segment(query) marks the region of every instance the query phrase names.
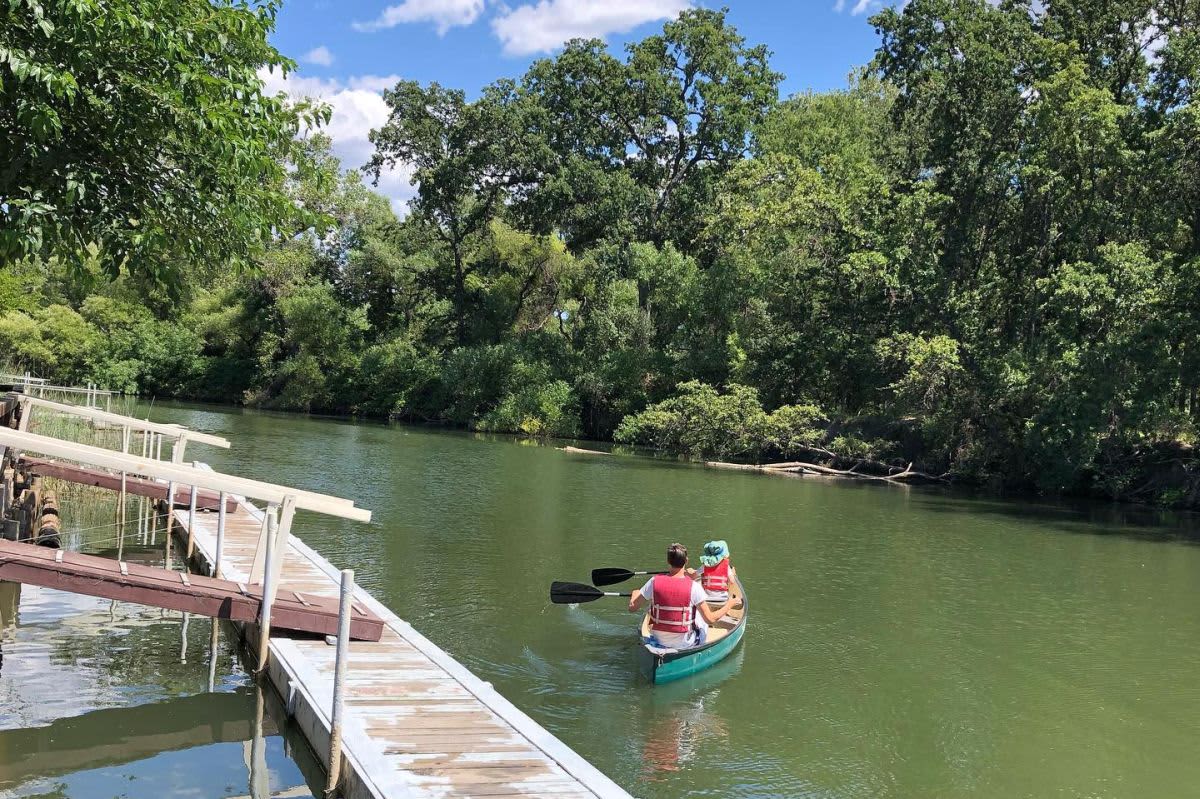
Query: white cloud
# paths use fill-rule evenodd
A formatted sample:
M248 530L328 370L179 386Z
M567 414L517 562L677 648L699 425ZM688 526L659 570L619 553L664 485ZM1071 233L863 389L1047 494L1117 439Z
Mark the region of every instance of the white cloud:
M383 90L393 88L401 79L400 75L395 74L384 76L367 75L363 76L351 76L347 81L349 88L357 90L363 90L375 92L382 92Z
M405 0L399 4L386 7L375 20L367 22L354 22L351 27L362 32L372 32L406 23L427 22L433 23L439 35L443 35L452 27L470 25L479 17L484 8L485 0Z
M856 16L875 11L883 7L885 0L855 0L854 4L850 9L850 14ZM841 13L846 10L847 0L836 0L833 10L836 13ZM900 2L899 5L903 6L905 2Z
M625 33L642 24L674 17L693 4L690 0L540 0L534 4L527 4L512 8L503 7L492 21L493 32L502 41L505 54L517 56L553 51L572 38L602 37L612 33Z
M321 45L309 51L302 56L301 60L307 63L324 66L329 66L334 62L334 57L331 51L325 46Z
M304 76L292 73L286 78L263 69L258 74L264 82L264 91L273 94L281 91L295 98L312 97L324 100L332 109L331 120L320 130L331 137L335 154L347 170L357 169L370 160L375 148L368 139L369 131L385 124L391 112L382 97L382 89L392 87L398 79L394 76L355 76L345 81ZM398 213L406 213L408 200L415 196L415 188L410 183L412 170L402 166L381 174L378 190L389 198Z

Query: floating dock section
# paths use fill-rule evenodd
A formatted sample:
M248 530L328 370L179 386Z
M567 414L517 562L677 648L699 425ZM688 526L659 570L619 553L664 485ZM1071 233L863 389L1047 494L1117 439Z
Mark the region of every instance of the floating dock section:
M529 797L533 799L628 799L628 793L362 589L356 588L354 601L383 620L383 636L378 642L354 642L350 646L342 737L342 795L354 799L428 799L448 797ZM271 635L267 672L316 753L329 751L335 648L322 640L302 640ZM339 591L339 570L298 539L291 536L282 564L279 596L296 591L307 597L337 598ZM264 512L241 500L227 517L219 574L230 581L247 580L252 571ZM215 564L217 514L196 513L191 531L195 557L209 569ZM175 529L181 538L188 535L189 511L175 510Z

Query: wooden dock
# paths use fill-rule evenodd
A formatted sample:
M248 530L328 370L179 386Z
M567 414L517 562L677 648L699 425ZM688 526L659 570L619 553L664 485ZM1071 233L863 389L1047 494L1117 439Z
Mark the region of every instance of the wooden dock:
M351 799L442 799L446 797L529 797L533 799L630 799L624 790L361 588L356 588L355 600L383 620L383 633L380 641L351 643L343 728L342 795ZM335 648L324 641L286 638L272 630L267 673L317 753L329 751ZM307 597L337 598L339 590L339 571L293 535L283 561L279 597L295 591ZM220 574L232 581L248 581L263 525L263 512L241 500L235 512L228 513ZM195 559L211 568L216 547L216 513L197 513L192 531ZM174 511L176 535L187 536L188 511ZM258 636L245 636L252 646Z

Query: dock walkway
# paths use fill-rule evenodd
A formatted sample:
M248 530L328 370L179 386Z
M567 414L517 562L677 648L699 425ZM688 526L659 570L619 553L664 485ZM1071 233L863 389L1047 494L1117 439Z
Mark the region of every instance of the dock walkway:
M380 642L351 642L343 730L343 795L352 799L440 799L444 797L530 797L534 799L630 799L624 790L362 589L356 586L355 599L385 621ZM323 640L302 640L273 635L270 640L268 674L316 752L328 752L335 649ZM339 570L293 535L283 562L279 591L334 598L339 594ZM263 512L243 500L228 517L220 571L226 580L248 581L263 520ZM193 532L196 558L210 566L216 549L216 513L197 513ZM189 512L175 510L175 525L186 534Z

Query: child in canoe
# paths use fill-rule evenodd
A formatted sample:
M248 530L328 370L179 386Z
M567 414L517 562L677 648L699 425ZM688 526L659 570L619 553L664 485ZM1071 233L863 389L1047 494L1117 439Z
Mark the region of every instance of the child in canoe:
M700 577L702 586L706 592L708 603L725 603L729 598L729 584L736 576L736 572L731 564L729 548L725 540L715 540L705 544L701 558L702 570Z

